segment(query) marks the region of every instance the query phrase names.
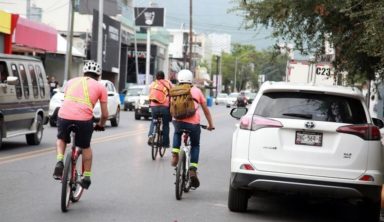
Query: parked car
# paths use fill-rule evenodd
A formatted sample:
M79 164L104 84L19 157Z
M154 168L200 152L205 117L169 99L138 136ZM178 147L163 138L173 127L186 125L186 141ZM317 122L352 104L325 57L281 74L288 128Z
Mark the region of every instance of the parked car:
M219 93L215 99L215 104L217 105L221 104L225 104L227 103L228 95L227 93Z
M2 145L3 138L10 138L16 136L25 136L28 145L39 145L43 136L44 125L48 123L48 107L50 95L49 87L44 67L41 60L32 57L4 54L0 53L0 141L0 149Z
M237 92L232 92L234 93L230 93L227 99L226 106L228 108L232 107L230 106L235 106L237 98L239 95L239 93Z
M126 95L124 99L124 111L130 110L128 111L130 111L134 109L136 101L138 100L140 93L145 86L146 85L131 85L126 91Z
M119 94L116 89L113 83L108 80L100 80L100 83L106 87L108 96L108 111L109 115L108 119L113 127L117 127L119 125L120 117L120 99ZM60 108L64 99L64 91L65 85L59 89L54 89L57 91L51 99L49 105L49 120L50 126L57 126L57 115ZM93 111L94 117L94 121L99 121L101 114L100 106L99 102L96 103Z
M149 86L147 86L143 88L139 94L139 98L136 100L134 110L135 114L134 115L135 120L140 120L142 116L143 117L146 119L150 119L148 118L151 117L151 109L149 106Z
M371 117L361 92L356 87L328 86L321 86L280 82L266 82L261 87L253 103L249 108L235 108L231 110L231 116L241 120L233 133L231 163L231 176L229 190L228 206L231 211L239 212L246 211L249 197L257 193L282 193L299 194L304 197L331 198L353 202L360 205L364 221L379 221L381 187L383 183L382 150L379 128L383 127L383 121Z

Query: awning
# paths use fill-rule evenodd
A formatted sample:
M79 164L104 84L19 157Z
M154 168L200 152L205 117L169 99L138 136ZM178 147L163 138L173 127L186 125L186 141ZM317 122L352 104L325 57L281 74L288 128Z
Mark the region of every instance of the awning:
M11 34L11 14L8 13L4 11L0 10L0 33Z
M19 17L18 22L15 29L13 38L13 42L16 47L21 47L25 48L36 49L39 51L46 51L55 53L57 49L57 32L54 28L44 24L25 19L26 18Z
M59 54L66 54L67 48L67 40L59 34L57 34L57 49L56 53ZM81 57L85 57L84 53L83 53L79 50L73 47L72 48L72 55L74 56Z

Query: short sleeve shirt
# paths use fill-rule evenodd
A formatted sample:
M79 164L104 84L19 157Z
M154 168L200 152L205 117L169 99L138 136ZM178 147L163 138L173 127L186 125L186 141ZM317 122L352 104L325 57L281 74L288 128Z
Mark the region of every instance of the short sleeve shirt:
M180 121L189 123L194 124L200 124L200 119L199 105L202 104L206 103L206 100L204 95L200 89L194 86L191 89L191 94L193 98L195 101L195 107L196 111L194 115L190 117L180 120Z
M169 107L170 103L169 95L168 97L167 95L166 100L164 103L160 104L152 101L150 102L150 106L164 106ZM159 80L155 80L161 83L159 84L163 84L167 89L168 87L168 92L169 94L169 89L172 88L173 85L172 84L170 81L163 79ZM152 87L154 83L153 81L150 86L150 90L152 90Z
M71 96L82 99L85 99L86 96L84 94L85 91L82 84L75 84L82 79L79 78L86 78L86 86L88 89L89 100L91 103L92 107L86 104L69 99L65 98L61 108L60 109L58 115L59 117L64 119L85 121L93 119L93 108L98 101L103 103L108 101L107 92L106 88L99 82L91 78L85 77L77 77L70 80L66 85L64 91L65 95L67 95L69 89L73 86L73 89L71 89Z

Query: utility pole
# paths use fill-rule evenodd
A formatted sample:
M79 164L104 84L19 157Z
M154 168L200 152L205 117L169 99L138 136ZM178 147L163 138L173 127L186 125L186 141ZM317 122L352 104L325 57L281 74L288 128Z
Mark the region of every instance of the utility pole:
M29 0L26 1L26 7L27 5L26 10L27 19L31 19L31 1Z
M99 0L99 10L98 27L98 34L97 51L97 61L100 65L101 66L101 70L103 70L102 63L102 56L103 38L103 16L104 12L103 8L104 8L103 0Z
M63 82L64 82L68 79L69 75L72 65L72 51L73 35L74 15L74 0L69 0L68 20L67 40L67 47L66 51L65 64Z
M190 72L191 70L193 74L194 72L194 76L195 75L194 71L192 69L192 47L193 43L192 32L192 0L190 0L190 22L189 39L189 66Z

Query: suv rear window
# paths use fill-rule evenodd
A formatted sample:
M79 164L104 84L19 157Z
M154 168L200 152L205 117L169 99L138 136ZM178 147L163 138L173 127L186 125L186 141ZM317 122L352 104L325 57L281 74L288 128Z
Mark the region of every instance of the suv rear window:
M280 118L305 119L320 121L336 122L340 123L361 124L367 123L367 120L363 106L359 100L351 98L333 95L298 92L271 92L263 94L256 107L254 114L265 117Z

